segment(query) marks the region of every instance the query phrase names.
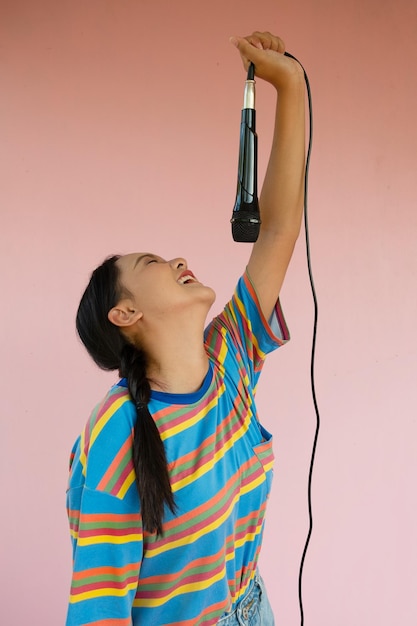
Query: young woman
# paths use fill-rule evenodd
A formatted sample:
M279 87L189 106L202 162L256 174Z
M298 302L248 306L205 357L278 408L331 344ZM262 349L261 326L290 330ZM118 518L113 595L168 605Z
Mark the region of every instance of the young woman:
M205 328L206 318L216 294L194 276L183 257L169 260L148 252L111 257L94 271L77 311L77 330L90 355L101 368L119 371L121 378L96 408L73 450L68 493L68 507L73 543L74 564L67 626L120 626L271 625L275 622L257 566L261 544L266 504L271 485L273 460L271 435L260 425L255 406L255 392L265 355L289 339L278 297L300 228L303 209L305 153L304 106L304 77L299 63L284 55L284 41L269 33L256 32L245 38L231 38L241 55L245 68L253 61L257 77L268 81L277 91L277 107L272 149L260 200L262 226L245 271L232 298L221 313Z

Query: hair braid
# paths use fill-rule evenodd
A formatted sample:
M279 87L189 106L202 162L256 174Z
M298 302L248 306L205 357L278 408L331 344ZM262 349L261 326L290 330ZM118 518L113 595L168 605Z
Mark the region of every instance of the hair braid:
M136 482L141 502L143 526L145 530L162 534L162 524L164 516L164 504L168 506L173 513L175 512L175 503L170 482L164 445L162 441L157 427L148 408L148 404L150 397L150 386L146 374L146 358L144 352L137 349L131 344L126 344L122 350L121 359L120 375L127 378L129 392L136 407L137 417L134 429L133 452L133 462L136 478Z

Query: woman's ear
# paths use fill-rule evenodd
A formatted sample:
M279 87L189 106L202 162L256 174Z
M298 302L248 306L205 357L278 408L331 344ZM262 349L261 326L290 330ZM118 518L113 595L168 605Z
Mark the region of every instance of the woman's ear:
M120 302L108 312L108 318L110 322L119 327L127 327L131 326L143 317L143 313L129 305L129 303L125 302Z

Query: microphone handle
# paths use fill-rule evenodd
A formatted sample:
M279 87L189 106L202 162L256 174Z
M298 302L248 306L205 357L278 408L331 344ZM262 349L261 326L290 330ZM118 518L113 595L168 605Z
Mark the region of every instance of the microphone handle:
M256 113L255 109L243 108L241 116L239 161L238 168L238 175L236 199L231 220L232 226L232 235L234 240L238 242L255 242L258 237L261 222L260 215L257 192L257 135L255 130L256 122Z
M258 237L261 221L257 193L257 151L258 147L256 129L254 66L252 62L249 67L248 74L245 86L244 101L241 117L238 174L236 198L231 220L233 239L238 242L255 242Z

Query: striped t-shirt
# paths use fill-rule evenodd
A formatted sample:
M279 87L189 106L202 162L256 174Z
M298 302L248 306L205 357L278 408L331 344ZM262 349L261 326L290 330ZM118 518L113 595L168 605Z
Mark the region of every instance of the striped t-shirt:
M266 354L284 343L289 337L278 301L269 324L264 318L249 278L246 273L239 281L232 299L206 329L205 343L210 365L202 387L195 393L177 394L152 391L149 407L165 445L171 483L177 508L176 514L166 511L162 536L143 532L139 501L132 462L132 433L137 413L122 379L95 409L73 449L67 500L73 547L73 574L66 626L206 626L215 624L224 613L234 608L254 577L261 545L266 503L271 485L273 460L272 437L258 422L254 400L256 386Z

